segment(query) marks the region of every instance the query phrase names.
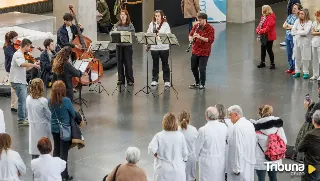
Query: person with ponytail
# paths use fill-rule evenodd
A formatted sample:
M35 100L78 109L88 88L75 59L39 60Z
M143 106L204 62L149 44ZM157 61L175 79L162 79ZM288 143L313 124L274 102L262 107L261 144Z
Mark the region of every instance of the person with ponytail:
M197 138L198 134L198 133L197 129L193 126L189 124L190 122L190 114L186 111L184 110L183 112L182 110L178 118L180 124L179 129L183 134L186 140L187 147L189 155L188 154L188 159L186 165L186 181L194 181L196 176L196 165L195 146L195 142Z
M14 44L17 42L18 36L17 32L13 31L9 31L11 32L6 33L5 38L5 42L3 47L5 58L5 62L6 78L5 83L9 81L8 80L10 72L12 59L13 55L16 51ZM11 90L11 111L13 112L17 112L17 102L18 98L17 97L14 89L12 87Z

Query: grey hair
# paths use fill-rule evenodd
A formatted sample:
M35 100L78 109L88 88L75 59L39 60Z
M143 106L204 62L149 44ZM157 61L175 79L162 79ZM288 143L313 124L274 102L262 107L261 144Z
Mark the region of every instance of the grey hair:
M234 105L228 108L228 110L229 113L235 113L241 116L243 116L242 108L238 105Z
M135 164L139 161L140 157L140 150L138 148L134 147L129 147L127 150L125 156L126 154L126 158L128 162L129 163Z
M320 126L320 110L319 110L315 111L315 112L312 117L312 119L314 122L316 124Z
M215 109L214 107L215 111L210 110L210 108L208 108L205 113L207 119L210 120L217 120L219 116L218 112L216 108Z

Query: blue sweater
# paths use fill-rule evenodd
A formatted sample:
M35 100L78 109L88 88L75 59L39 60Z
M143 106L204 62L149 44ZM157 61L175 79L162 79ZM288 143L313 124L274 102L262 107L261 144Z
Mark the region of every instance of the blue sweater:
M49 108L51 112L51 132L55 133L59 133L59 127L57 119L57 115L58 117L58 119L64 124L68 126L71 126L71 121L70 114L74 119L75 115L75 111L73 106L69 98L65 97L64 96L61 106L57 104L53 106L50 105L50 99L48 100L49 106Z
M11 64L13 55L16 51L13 45L9 45L5 47L4 47L5 63L5 68L6 72L10 72Z

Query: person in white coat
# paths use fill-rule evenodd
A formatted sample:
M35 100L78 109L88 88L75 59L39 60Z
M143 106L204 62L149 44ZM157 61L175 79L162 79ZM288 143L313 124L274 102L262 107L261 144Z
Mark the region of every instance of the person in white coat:
M4 115L2 110L0 108L0 133L5 133L5 128Z
M313 76L309 79L316 80L316 79L320 80L319 73L320 52L320 51L320 10L316 12L315 17L316 15L316 19L314 22L312 26L312 36L313 34L312 43L312 60L313 72Z
M52 152L52 144L50 140L46 137L43 137L38 141L37 146L38 149L41 154L40 157L35 159L31 160L31 169L34 175L34 181L62 181L61 173L65 170L66 166L66 162L60 158L58 157L53 157L49 154Z
M188 151L188 158L186 164L186 181L195 181L196 177L196 164L195 147L195 143L198 135L198 131L197 130L194 126L190 125L190 114L186 111L184 110L183 112L182 110L178 118L178 119L180 123L179 131L181 131L185 137Z
M214 178L215 181L225 181L225 153L227 134L227 126L223 123L218 120L218 110L214 107L209 107L205 113L207 124L199 129L199 133L198 137L196 141L196 156L199 163L199 181L210 181Z
M20 176L25 174L26 172L26 167L18 152L15 151L11 149L11 138L8 134L4 133L0 133L0 180L3 181L20 181Z
M44 84L42 80L38 78L31 80L30 89L30 94L27 98L26 102L28 115L29 115L29 154L33 155L32 156L32 159L37 158L39 157L40 153L38 149L37 148L37 144L40 138L45 137L51 138L52 140L51 125L50 123L51 119L51 113L48 106L48 102L46 98L43 97L44 93Z
M265 179L266 173L268 173L269 179L271 181L277 181L277 171L273 170L271 171L267 171L267 167L266 162L272 162L272 164L280 164L282 163L282 159L274 161L270 161L266 160L264 152L267 150L268 140L268 135L277 133L282 140L286 143L287 143L287 141L283 127L283 120L278 117L276 117L272 116L273 110L273 108L269 105L265 105L259 108L259 116L262 117L258 120L251 120L251 121L254 125L256 132L256 136L257 140L255 155L256 155L256 162L255 167L256 173L258 177L258 181L264 181ZM260 133L256 131L258 131L262 132Z
M154 156L154 177L153 181L186 181L185 164L187 160L188 156L188 152L186 143L184 135L178 130L178 123L175 117L172 113L167 113L164 117L162 122L162 126L164 130L156 134L153 138L148 147L148 154Z
M228 181L254 181L254 167L256 162L255 155L256 140L255 129L252 123L245 118L242 111L241 106L235 105L228 108L229 117L234 125L230 134L229 141L228 161L227 174Z
M311 59L311 34L312 22L310 19L310 17L308 9L304 9L299 12L299 17L295 22L293 27L291 30L291 34L293 35L294 45L294 56L296 61L295 68L295 73L292 77L296 78L300 77L301 73L301 67L303 67L303 78L308 80L309 76L309 63Z

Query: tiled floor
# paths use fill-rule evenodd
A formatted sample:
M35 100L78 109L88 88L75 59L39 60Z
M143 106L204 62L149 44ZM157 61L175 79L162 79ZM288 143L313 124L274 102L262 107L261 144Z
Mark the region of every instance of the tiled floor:
M146 85L146 61L147 57L141 45L134 45L134 65L135 87L128 89L131 93L114 94L109 96L104 92L100 94L96 93L89 93L88 88L84 89L83 97L88 101L88 108L83 108L89 124L82 130L86 143L86 147L80 150L74 149L70 150L69 163L70 174L80 181L96 181L101 180L103 176L110 172L116 165L125 161L124 154L128 146L138 146L141 150L141 158L138 165L146 170L151 181L153 174L153 157L147 155L147 147L154 134L161 130L161 121L164 114L170 111L176 113L182 110L189 110L192 116L192 124L198 128L205 125L204 112L207 107L220 103L230 106L236 104L240 105L243 109L245 117L256 119L258 107L264 104L269 104L274 106L274 116L281 116L285 123L284 128L290 145L294 144L296 135L304 120L303 100L308 92L314 100L318 99L317 82L300 79L294 79L283 72L288 68L285 49L279 47L279 43L283 41L285 33L281 26L285 19L286 5L282 3L274 6L274 10L277 15L277 29L278 39L274 44L277 70L256 69L260 55L260 45L255 40L255 27L259 21L243 24L212 24L216 31L216 38L207 67L207 87L206 91L189 90L188 85L194 82L190 67L190 53L185 52L188 45L187 34L187 26L178 27L172 29L180 41L180 47L172 47L173 73L173 84L179 93L177 99L172 91L166 91L162 95L154 97L150 95L140 94L136 96L133 94ZM10 99L0 97L0 107L4 111L8 133L12 136L15 150L19 151L28 168L27 175L23 176L23 180L31 181L30 161L31 157L28 153L28 128L18 128L16 121L18 115L10 113ZM102 83L110 94L115 89L117 80L117 70L113 69L105 72ZM300 177L292 177L287 173L282 173L279 177L280 181L296 180ZM163 81L160 77L160 86L154 90L156 96L163 91ZM149 73L151 73L151 59L149 55ZM106 39L105 35L99 35L99 39ZM261 11L256 9L258 19ZM291 162L285 159L286 164Z

